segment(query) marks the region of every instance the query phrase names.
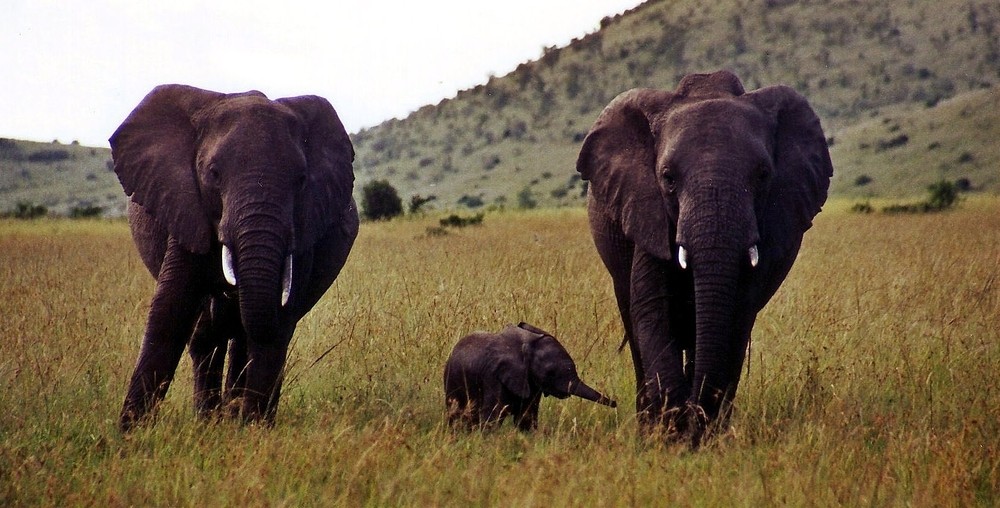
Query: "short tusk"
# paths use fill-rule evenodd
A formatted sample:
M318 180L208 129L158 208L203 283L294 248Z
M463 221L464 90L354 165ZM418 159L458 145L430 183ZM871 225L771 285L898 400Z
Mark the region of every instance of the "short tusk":
M683 246L679 246L678 251L678 263L681 269L687 270L687 251Z
M759 251L757 245L753 245L753 246L749 248L748 255L749 253L749 259L751 267L756 267L759 263Z
M236 275L233 263L233 258L231 250L223 243L222 250L222 268L225 279L229 284L235 286L237 282Z
M282 283L281 306L284 307L287 303L289 299L292 285L292 273L293 268L292 261L292 255L288 255L285 261L284 266Z

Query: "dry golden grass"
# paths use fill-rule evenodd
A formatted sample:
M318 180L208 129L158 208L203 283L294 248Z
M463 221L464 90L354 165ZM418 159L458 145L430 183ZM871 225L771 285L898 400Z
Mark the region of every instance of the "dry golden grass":
M156 423L123 438L115 428L116 417L138 347L153 283L135 254L123 222L0 223L0 500L3 505L651 505L843 505L990 506L999 503L1000 459L996 437L1000 431L1000 325L1000 201L971 199L954 212L919 216L852 215L845 211L849 203L833 203L818 219L788 280L759 319L732 430L695 454L638 437L631 412L634 389L629 358L616 352L621 333L608 279L591 244L582 209L487 215L484 225L437 236L426 234L435 217L365 225L344 274L297 330L277 426L272 429L196 422L190 407L190 361L185 358ZM585 380L620 401L617 411L578 400L544 400L539 431L527 436L508 428L487 435L454 433L444 425L441 368L454 340L473 329L493 329L522 319L554 332L573 355Z

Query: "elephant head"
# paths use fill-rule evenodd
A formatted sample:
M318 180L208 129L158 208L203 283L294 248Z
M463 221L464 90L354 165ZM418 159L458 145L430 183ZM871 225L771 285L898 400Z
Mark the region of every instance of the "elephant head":
M607 406L616 407L616 402L608 398L589 386L580 379L575 364L567 351L552 335L527 323L521 323L514 327L510 327L502 332L516 335L521 348L510 348L500 352L498 360L498 370L501 381L507 389L523 399L529 399L533 394L538 393L563 399L572 395Z
M187 252L206 254L214 244L221 244L221 264L228 283L238 287L246 330L273 331L277 323L276 310L288 301L292 287L292 269L296 254L310 249L331 224L340 221L350 199L353 186L353 147L335 111L325 99L311 95L272 101L259 92L224 94L182 85L161 85L149 93L110 138L116 172L129 199L144 208Z
M263 392L250 410L252 418L264 411L273 413L287 346L297 321L318 299L339 271L357 232L357 213L352 203L354 150L338 115L327 100L313 95L270 100L259 92L224 94L182 85L162 85L149 92L110 138L115 171L130 201L130 221L135 242L144 262L158 280L143 346L123 412L123 427L149 409L166 389L152 388L168 383L176 364L174 353L178 340L187 340L196 319L194 303L211 294L235 295L249 352L248 389Z
M589 185L590 211L616 227L632 245L687 277L693 287L694 315L694 369L687 387L688 403L702 408L711 419L734 393L754 317L772 295L789 270L804 234L826 199L832 166L819 120L803 97L786 86L773 86L746 93L738 78L727 71L686 76L674 91L634 89L621 94L605 108L584 140L576 168Z

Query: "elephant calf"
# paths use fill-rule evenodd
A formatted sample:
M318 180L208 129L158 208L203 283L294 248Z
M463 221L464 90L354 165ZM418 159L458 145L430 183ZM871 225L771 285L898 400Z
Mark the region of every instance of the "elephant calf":
M450 425L463 424L468 427L498 425L511 414L519 429L526 431L536 428L540 399L543 394L563 399L573 395L615 408L616 402L606 397L581 381L572 358L562 345L550 334L526 323L509 325L498 333L475 332L459 340L447 361L444 372L445 399Z

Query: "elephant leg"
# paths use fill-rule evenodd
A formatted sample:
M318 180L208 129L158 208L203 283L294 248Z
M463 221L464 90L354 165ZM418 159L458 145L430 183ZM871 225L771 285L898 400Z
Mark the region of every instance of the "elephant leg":
M203 308L189 347L194 369L194 395L195 407L200 416L206 416L211 412L220 408L224 404L226 395L233 385L227 384L227 392L223 392L223 374L229 339L238 336L240 328L238 308L233 300L223 296L213 296L207 305ZM240 355L243 359L241 365L245 366L245 353ZM230 355L230 370L232 370L232 355Z
M202 292L198 282L202 279L199 267L204 261L202 257L185 251L171 238L159 271L142 345L121 412L119 426L124 431L130 430L165 396L185 346L191 336L202 301Z
M541 393L531 395L529 399L520 401L519 405L513 413L516 420L517 427L522 431L527 432L535 430L538 425L538 414L540 403Z
M202 307L198 320L189 345L189 353L192 360L195 410L200 417L207 417L221 405L222 389L222 379L225 356L225 341L217 329L218 325L214 321L211 310L212 302L206 302Z
M241 406L246 386L246 374L248 363L248 358L246 337L241 328L228 342L228 364L226 370L224 393L224 401L228 404L234 404L233 409L234 414L238 412Z
M635 249L633 243L626 238L620 228L611 221L600 211L591 209L589 215L591 232L597 249L602 261L612 278L616 301L624 330L623 342L628 344L635 373L637 392L636 404L638 413L642 411L640 396L645 379L639 346L633 331L630 306L631 290L631 273Z
M640 407L640 423L649 426L664 425L670 428L674 422L670 419L674 413L673 409L683 406L691 392L684 371L683 339L677 334L681 331L672 329L669 289L672 277L671 268L667 263L637 249L631 274L631 321L640 352L644 377L637 403Z

